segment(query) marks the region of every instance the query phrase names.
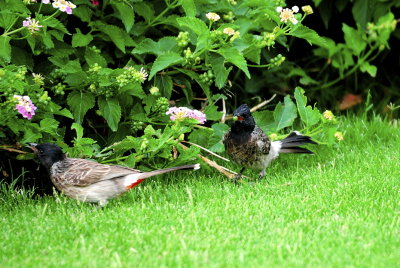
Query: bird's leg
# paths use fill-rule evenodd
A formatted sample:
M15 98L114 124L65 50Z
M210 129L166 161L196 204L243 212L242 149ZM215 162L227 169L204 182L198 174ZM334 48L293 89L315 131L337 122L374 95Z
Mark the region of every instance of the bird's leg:
M238 184L238 182L241 177L243 172L244 172L245 168L243 167L240 171L240 172L236 174L233 178L233 182L236 184Z
M263 170L259 173L258 180L259 181L263 180L262 179L266 174L265 168L264 170Z

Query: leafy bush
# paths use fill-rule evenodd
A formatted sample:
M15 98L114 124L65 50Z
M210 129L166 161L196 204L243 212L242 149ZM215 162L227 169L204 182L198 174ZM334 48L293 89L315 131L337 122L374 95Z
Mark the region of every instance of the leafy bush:
M284 1L202 1L185 0L143 1L138 0L100 1L77 0L73 3L66 1L0 0L0 26L3 30L0 40L0 56L2 68L0 72L0 112L4 115L0 120L0 137L5 149L30 142L56 142L71 156L94 157L103 162L123 163L127 165L165 166L174 158L174 165L194 159L200 150L195 146L184 150L179 144L190 132L189 139L216 152L223 152L221 139L228 126L219 120L224 116L220 103L225 103L232 90L229 85L240 87L253 76L248 68L262 68L263 72L278 70L285 60L275 47L289 47L289 37L301 38L328 51L333 46L311 29L303 25L303 21L312 11L311 6L286 8ZM318 109L307 106L304 90L298 88L295 92L295 104L288 95L272 111L257 111L255 116L260 125L275 138L283 134L286 128L302 127L305 134L318 135L322 142L333 143L336 129L334 117L329 113L321 114ZM202 120L182 112L171 121L172 115L166 115L170 106L185 106L201 110L207 117L207 127L198 125ZM392 16L388 15L381 23L386 24ZM387 42L384 38L373 42ZM237 105L232 102L229 107Z

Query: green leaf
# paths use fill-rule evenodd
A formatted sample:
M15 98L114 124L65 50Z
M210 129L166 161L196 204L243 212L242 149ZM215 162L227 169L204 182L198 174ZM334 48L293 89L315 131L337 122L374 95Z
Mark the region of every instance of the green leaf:
M128 84L124 86L120 89L120 93L127 93L127 94L141 98L141 99L145 97L146 95L144 92L140 83L128 83Z
M274 132L276 127L275 124L273 112L268 110L263 110L265 111L257 111L252 113L257 125L266 133Z
M236 48L230 47L225 47L218 49L216 52L224 57L226 61L233 63L235 65L244 72L250 80L251 76L249 72L247 67L247 63L244 57Z
M72 60L74 61L70 61L65 65L61 68L61 71L65 73L76 73L82 71L81 65L79 61L80 60Z
M76 123L74 123L71 125L71 129L75 130L76 132L76 140L78 140L82 139L83 135L83 128L80 124Z
M342 29L344 33L344 38L347 46L353 50L354 54L354 55L359 56L362 51L366 48L367 42L364 41L362 37L361 32L343 23Z
M57 131L59 123L58 121L52 118L45 118L40 121L40 130L47 133L54 135L57 134Z
M110 37L111 41L115 44L118 49L120 49L124 54L125 52L125 45L126 47L125 38L125 33L118 27L117 26L100 23L99 24L99 30L103 32L105 34Z
M225 67L224 62L225 64L225 59L221 56L217 55L213 55L210 59L210 63L215 76L215 83L218 88L223 88L226 84L227 79L230 71L231 71L232 67L231 67L227 70Z
M107 66L107 62L105 58L99 53L94 50L94 49L90 47L86 47L85 54L85 59L88 64L89 65L93 65L97 63L99 65L103 67L105 67Z
M174 65L182 61L183 59L178 53L172 52L168 52L168 53L158 56L156 60L154 62L149 76L149 80L153 79L152 78L157 72L162 70L172 65Z
M288 33L288 35L289 35L304 39L310 43L310 44L314 44L322 47L326 47L327 46L326 41L313 30L307 27L302 25L298 25L294 30Z
M151 21L154 17L154 7L149 4L149 3L146 2L143 2L139 3L133 4L133 10L138 14L143 17L146 21L147 22Z
M387 43L391 35L391 34L396 28L395 18L393 13L390 12L385 15L379 18L376 27L378 32L378 36L377 39L379 43L388 47L388 43Z
M284 128L292 125L297 116L296 107L296 106L291 99L289 95L286 95L284 99L284 106L280 103L278 103L275 109L273 114L275 122L275 131L278 131Z
M311 106L307 106L307 99L305 95L304 96L305 91L301 87L297 87L296 86L294 95L296 100L297 106L298 111L301 119L307 127L314 125L318 123L321 117L321 115L318 109L316 108L313 109Z
M49 16L43 16L43 19L41 20L39 20L42 25L50 27L58 30L62 32L67 34L69 33L67 29L64 25L63 23L62 23L57 19L53 17Z
M121 108L118 101L115 99L111 98L109 99L102 96L98 98L98 103L100 111L102 115L106 120L108 125L112 131L117 131L119 122L121 117Z
M39 130L30 128L25 128L24 130L24 134L23 138L20 142L21 144L25 144L31 142L35 142L39 139L42 138L42 135Z
M214 105L208 105L204 111L204 112L206 115L206 119L209 120L218 120L222 117L223 113L218 111L218 107Z
M173 51L178 52L177 42L175 37L173 37L167 36L169 37L164 37L159 40L156 42L151 39L147 38L142 40L135 48L132 52L134 54L143 54L147 53L157 55L161 55L167 53L165 52Z
M175 68L175 69L188 76L192 79L196 81L200 86L203 90L203 91L208 99L209 100L211 101L211 94L209 86L203 82L202 81L199 76L198 74L193 71L179 68Z
M120 2L111 2L113 6L114 7L118 10L119 16L119 17L124 25L125 27L126 32L129 32L134 24L134 20L135 18L133 10L131 6L123 2L119 3Z
M194 1L195 0L180 0L183 10L184 10L187 17L194 17L196 14L196 7Z
M209 31L208 27L207 26L204 21L194 17L184 17L180 18L177 18L178 25L185 29L193 31L196 35L200 35Z
M72 39L72 47L84 47L88 46L93 39L93 36L89 33L85 35L84 33L83 35L79 29L76 29L77 33L73 34Z
M89 109L93 108L95 104L95 100L94 96L90 93L86 93L79 91L74 91L69 94L67 98L67 102L72 111L74 115L75 121L80 124L82 123L83 119L84 116Z
M163 96L167 98L168 99L170 99L172 93L173 85L172 79L170 76L166 75L161 75L157 77L156 76L156 81L155 83L157 87L161 90Z
M11 38L7 36L0 36L0 58L4 59L4 61L8 63L9 62L11 61L11 49L10 42Z
M357 25L359 25L364 29L367 23L369 18L371 17L371 13L373 13L372 5L370 4L373 4L378 1L362 0L355 0L355 1L352 8L353 17Z
M375 77L377 72L377 67L368 63L369 62L363 62L360 66L360 70L363 72L367 72L371 77Z

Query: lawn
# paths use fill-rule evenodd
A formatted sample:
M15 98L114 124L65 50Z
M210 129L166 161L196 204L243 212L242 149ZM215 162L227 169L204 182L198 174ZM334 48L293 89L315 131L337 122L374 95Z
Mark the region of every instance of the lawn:
M259 183L246 183L236 186L214 171L204 168L198 172L183 172L150 179L120 198L112 201L102 210L58 195L31 199L26 191L11 191L3 185L0 195L0 267L245 267L266 267L270 266L289 267L400 267L400 130L378 119L367 122L360 119L347 119L340 125L345 134L344 140L336 147L314 146L315 156L283 155L268 170L266 179Z

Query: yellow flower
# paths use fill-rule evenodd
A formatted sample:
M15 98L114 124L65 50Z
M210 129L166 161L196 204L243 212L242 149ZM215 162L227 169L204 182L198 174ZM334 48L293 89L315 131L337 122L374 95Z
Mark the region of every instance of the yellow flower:
M335 132L334 136L339 140L337 141L341 141L345 138L343 138L343 133L338 131L339 132Z
M326 110L323 114L324 118L325 118L330 121L334 119L334 115L333 114L330 110Z
M302 11L303 9L304 13L308 15L313 14L313 10L311 6L309 5L305 5L307 6L302 6Z

